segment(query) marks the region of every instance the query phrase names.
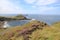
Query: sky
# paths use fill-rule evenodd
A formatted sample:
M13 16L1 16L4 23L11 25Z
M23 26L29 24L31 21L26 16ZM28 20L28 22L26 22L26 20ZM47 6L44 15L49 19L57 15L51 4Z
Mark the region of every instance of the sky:
M36 14L49 15L60 15L60 0L0 0L0 14Z

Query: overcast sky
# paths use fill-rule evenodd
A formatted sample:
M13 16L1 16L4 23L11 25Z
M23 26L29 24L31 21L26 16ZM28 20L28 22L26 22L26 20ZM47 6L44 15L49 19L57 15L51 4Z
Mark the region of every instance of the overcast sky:
M0 14L15 14L13 13L18 14L20 13L21 14L41 14L45 15L49 14L54 15L60 15L60 0L0 0Z

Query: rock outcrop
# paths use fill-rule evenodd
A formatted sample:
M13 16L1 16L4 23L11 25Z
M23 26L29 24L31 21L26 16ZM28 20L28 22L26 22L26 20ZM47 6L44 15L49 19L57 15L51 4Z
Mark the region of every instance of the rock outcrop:
M5 27L2 26L4 25L4 21L0 21L0 29Z

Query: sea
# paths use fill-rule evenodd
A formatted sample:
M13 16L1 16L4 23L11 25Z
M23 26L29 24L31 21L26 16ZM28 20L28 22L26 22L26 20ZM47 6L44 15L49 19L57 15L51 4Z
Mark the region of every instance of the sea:
M40 21L47 23L48 25L52 25L53 23L58 22L60 21L60 15L46 15L34 14L23 14L26 18L30 19L34 19ZM5 24L6 27L6 25L13 26L23 25L29 22L30 21L32 20L18 20L20 21L16 20L18 21L10 21ZM11 13L12 17L13 15L16 16L15 14L12 15Z
M56 22L59 22L60 20L60 15L44 15L34 14L36 15L32 14L34 15L30 14L32 15L28 15L25 17L32 19L36 19L36 20L44 22L50 25Z

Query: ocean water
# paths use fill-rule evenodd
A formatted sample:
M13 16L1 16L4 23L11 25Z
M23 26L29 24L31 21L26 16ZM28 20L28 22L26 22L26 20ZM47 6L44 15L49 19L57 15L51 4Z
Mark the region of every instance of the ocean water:
M60 21L60 15L43 15L35 14L31 14L26 16L28 18L29 18L38 20L46 23L50 25L56 22Z
M60 21L60 15L44 15L32 14L27 14L29 15L24 14L24 16L30 19L36 19L36 20L44 22L48 24L49 25L51 25L56 22ZM16 26L25 24L29 22L31 20L18 20L20 21L16 20L18 21L11 21L7 22L6 26L8 24L10 26Z
M14 21L7 21L9 22L6 21L4 25L4 27L9 27L20 26L29 22L31 20L18 20Z

